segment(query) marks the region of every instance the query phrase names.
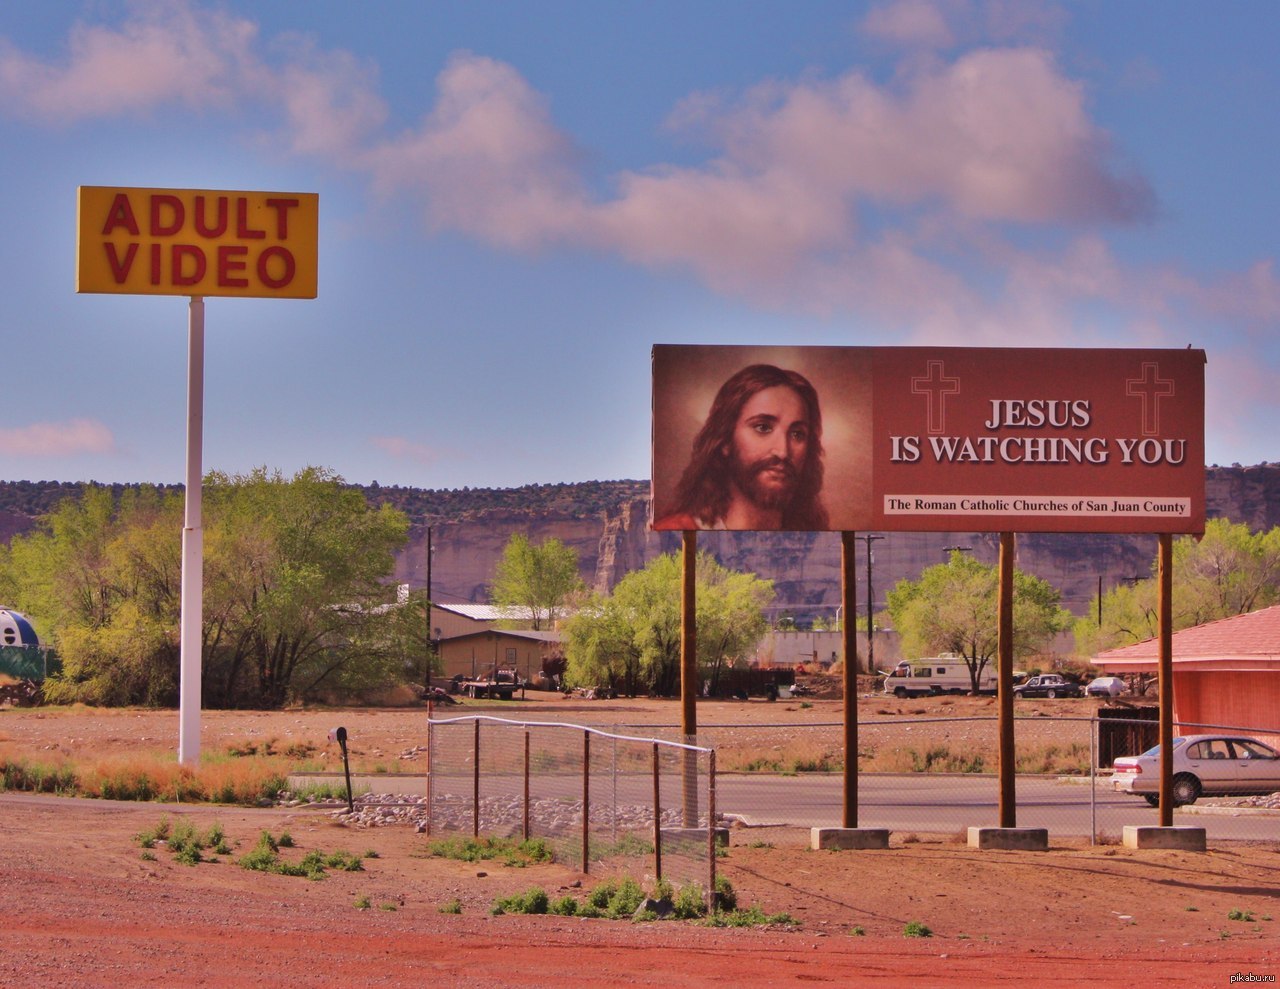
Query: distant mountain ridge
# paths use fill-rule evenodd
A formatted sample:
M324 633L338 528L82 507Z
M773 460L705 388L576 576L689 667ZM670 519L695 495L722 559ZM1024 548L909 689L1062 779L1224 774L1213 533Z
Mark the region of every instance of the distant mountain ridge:
M472 488L437 490L378 484L359 486L373 504L389 503L405 512L411 521L410 541L397 559L395 579L415 587L425 587L427 528L431 527L433 596L440 601L485 601L492 572L511 533L524 532L534 541L555 537L578 551L582 576L589 586L603 592L659 554L679 550L679 533L653 533L647 529L649 482L642 479L530 485L506 489ZM840 539L837 533L720 533L699 533L698 544L728 566L757 573L774 581L777 595L774 613L834 617L840 604ZM1018 537L1018 566L1051 582L1063 592L1063 605L1080 614L1094 606L1100 581L1106 591L1123 579L1149 574L1156 543L1155 536L1025 534ZM901 578L914 578L926 567L945 560L947 546L967 546L984 563L997 560L998 538L995 534L955 532L951 533L893 533L875 544L872 581L876 608L883 607L885 593ZM1211 467L1206 470L1206 498L1209 518L1223 517L1261 531L1280 524L1280 463L1251 466ZM78 493L81 484L50 481L0 481L0 542L27 531L62 498ZM860 544L857 563L859 613L865 612L865 555ZM116 494L132 485L109 485Z

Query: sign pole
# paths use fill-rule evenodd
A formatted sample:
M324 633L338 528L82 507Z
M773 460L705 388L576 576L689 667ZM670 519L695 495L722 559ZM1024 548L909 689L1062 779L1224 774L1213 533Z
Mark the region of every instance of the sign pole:
M204 361L204 299L200 296L191 296L189 306L187 425L184 525L182 543L180 642L180 717L178 762L188 766L198 764L200 753L203 575L202 489L202 456Z
M849 615L855 615L855 559L857 534L850 531L841 531L841 596L842 609L841 638L844 658L843 669L844 725L844 756L842 827L855 829L858 825L857 787L858 737L856 632L856 621L850 629Z
M1001 532L999 545L997 677L998 681L998 730L999 828L1016 828L1014 711L1013 713L1013 609L1015 554L1015 536L1013 532Z
M696 707L697 687L696 582L697 532L684 530L682 538L681 611L681 702L682 722L681 729L684 742L691 745L697 745L697 722ZM697 772L698 752L687 748L684 752L683 783L683 819L685 827L696 827L698 815ZM715 827L712 821L708 827Z
M1157 680L1159 695L1158 718L1158 732L1160 749L1159 770L1159 826L1166 828L1173 826L1172 766L1173 762L1173 694L1172 645L1173 628L1172 607L1172 535L1167 533L1159 533L1157 570L1158 582L1158 668Z

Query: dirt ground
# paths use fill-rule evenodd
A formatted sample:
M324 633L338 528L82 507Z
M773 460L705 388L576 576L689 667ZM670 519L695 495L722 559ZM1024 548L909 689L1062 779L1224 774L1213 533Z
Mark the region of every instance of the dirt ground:
M737 831L719 867L744 904L795 917L796 926L722 930L681 922L644 923L488 914L495 898L539 886L553 896L590 889L599 879L558 864L514 868L490 862L477 865L429 856L426 837L409 827L349 828L324 809L134 804L0 793L0 882L8 905L0 932L0 984L18 986L424 986L697 986L862 985L995 986L1002 984L1192 986L1230 985L1234 976L1280 976L1280 843L1212 843L1206 853L1142 850L1055 840L1047 853L972 850L949 835L895 835L887 852L816 852L798 828ZM177 739L177 712L29 709L0 709L0 755L100 757L120 752L172 753ZM422 710L204 712L202 744L206 752L254 739L315 746L314 758L324 762L328 729L344 724L365 759L393 761L422 740ZM321 881L251 872L234 864L265 831L294 837L290 856L342 850L366 856L361 872L332 871ZM161 847L147 853L134 838L164 821L190 820L201 832L216 824L226 832L232 854L185 866ZM671 722L677 705L616 701L624 712L556 699L499 708L511 716L639 722ZM700 718L748 723L788 718L839 719L839 703L815 701L812 708L757 702L700 708ZM860 704L860 718L895 708L876 697ZM931 938L903 937L911 922L929 927ZM440 912L455 900L461 913Z

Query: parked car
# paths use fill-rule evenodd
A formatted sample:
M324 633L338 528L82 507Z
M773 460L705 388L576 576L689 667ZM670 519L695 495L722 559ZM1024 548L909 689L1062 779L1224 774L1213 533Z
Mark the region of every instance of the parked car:
M1026 682L1013 688L1015 696L1020 698L1035 697L1055 698L1062 697L1082 697L1085 693L1079 683L1068 679L1058 674L1043 674L1030 677Z
M1096 678L1087 685L1085 693L1089 696L1098 696L1110 698L1117 696L1127 690L1127 684L1119 677L1106 676Z
M1175 807L1193 803L1201 796L1264 794L1280 791L1280 752L1254 738L1232 735L1198 734L1173 738L1172 796ZM1114 790L1143 796L1151 806L1158 806L1160 779L1160 746L1156 745L1140 755L1119 758L1114 761L1112 782Z

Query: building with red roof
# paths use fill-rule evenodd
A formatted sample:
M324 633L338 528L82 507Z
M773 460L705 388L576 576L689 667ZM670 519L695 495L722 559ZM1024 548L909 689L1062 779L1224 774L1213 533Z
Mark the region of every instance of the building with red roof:
M1179 735L1198 731L1191 725L1210 725L1249 729L1249 734L1280 747L1280 605L1176 631L1172 638L1173 694L1173 716ZM1155 638L1098 654L1093 663L1106 672L1115 675L1157 671L1159 643Z

